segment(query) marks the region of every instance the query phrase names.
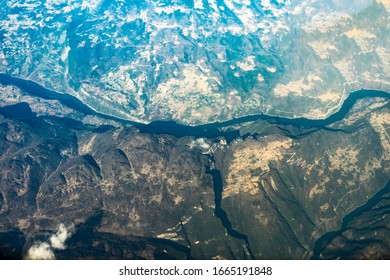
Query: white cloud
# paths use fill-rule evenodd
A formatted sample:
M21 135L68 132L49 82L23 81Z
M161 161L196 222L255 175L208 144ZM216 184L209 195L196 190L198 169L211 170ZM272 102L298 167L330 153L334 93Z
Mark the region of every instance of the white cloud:
M55 259L54 249L59 250L63 250L66 248L65 243L67 239L71 236L71 231L70 233L64 224L60 224L57 232L49 238L50 244L47 242L43 242L34 244L27 252L26 259L33 260L50 260Z
M189 147L192 149L194 148L198 148L204 150L208 150L210 147L210 145L206 142L204 138L199 138L195 140L194 140L189 143Z
M48 243L44 242L45 243L41 243L33 245L28 251L26 257L26 259L33 260L50 260L55 259L54 253L51 247Z
M60 224L59 228L56 234L55 234L50 238L51 246L55 249L57 249L62 250L66 248L65 246L65 242L71 235L63 224Z

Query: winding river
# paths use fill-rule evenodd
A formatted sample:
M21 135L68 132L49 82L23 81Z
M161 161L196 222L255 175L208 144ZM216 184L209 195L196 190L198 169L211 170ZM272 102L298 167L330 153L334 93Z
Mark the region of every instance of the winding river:
M390 94L384 91L372 90L361 90L350 93L348 97L343 103L339 110L325 119L289 118L271 116L263 114L253 115L241 117L222 122L218 122L194 126L190 126L179 124L173 121L160 121L152 122L148 124L144 124L122 119L96 112L72 95L59 93L49 90L34 82L17 78L4 74L0 74L0 83L4 85L14 85L33 96L51 100L57 100L66 106L87 115L95 115L107 119L114 120L121 123L131 124L140 129L140 132L158 134L166 134L178 137L189 136L211 138L222 136L226 136L227 132L219 130L222 128L247 122L262 120L266 120L276 124L292 125L305 128L313 128L324 127L343 119L357 101L361 99L378 97L385 98L390 98ZM227 135L230 138L239 135Z

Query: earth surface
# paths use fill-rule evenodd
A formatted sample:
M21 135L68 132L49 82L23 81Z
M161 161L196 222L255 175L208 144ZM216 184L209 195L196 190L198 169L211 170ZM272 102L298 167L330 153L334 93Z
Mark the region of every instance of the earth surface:
M309 0L299 1L199 0L145 1L3 0L0 6L0 259L386 259L390 258L390 136L390 0L329 1Z

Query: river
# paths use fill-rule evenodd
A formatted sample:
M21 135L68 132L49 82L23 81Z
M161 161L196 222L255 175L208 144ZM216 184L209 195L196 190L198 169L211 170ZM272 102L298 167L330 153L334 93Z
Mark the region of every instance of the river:
M59 93L49 90L34 82L17 78L4 74L0 74L0 83L4 85L12 85L16 86L32 96L53 100L57 100L66 106L87 115L95 115L107 119L114 120L121 123L131 124L138 128L142 133L165 134L172 135L178 137L189 136L209 138L215 138L221 136L227 136L227 138L238 137L237 133L227 132L221 131L222 128L247 122L262 120L266 120L276 124L292 125L305 128L313 128L324 127L343 119L357 101L364 98L371 98L375 97L390 98L390 94L384 91L372 90L361 90L350 93L348 97L343 103L339 110L325 119L289 118L271 116L263 114L253 115L241 117L225 121L206 124L195 126L191 126L179 124L173 121L160 121L152 122L148 124L144 124L122 119L96 112L72 95Z

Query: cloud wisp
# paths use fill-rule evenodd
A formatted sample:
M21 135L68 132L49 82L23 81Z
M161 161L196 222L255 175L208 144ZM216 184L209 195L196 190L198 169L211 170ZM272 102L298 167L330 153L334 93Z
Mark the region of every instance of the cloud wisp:
M27 252L25 259L34 260L51 260L55 258L54 250L63 250L66 248L65 243L68 238L72 235L72 232L67 229L64 224L60 224L57 232L50 237L48 242L40 242L33 245Z
M196 148L200 149L204 151L206 151L210 148L210 144L208 144L204 138L199 138L195 140L192 140L188 145L191 149Z

